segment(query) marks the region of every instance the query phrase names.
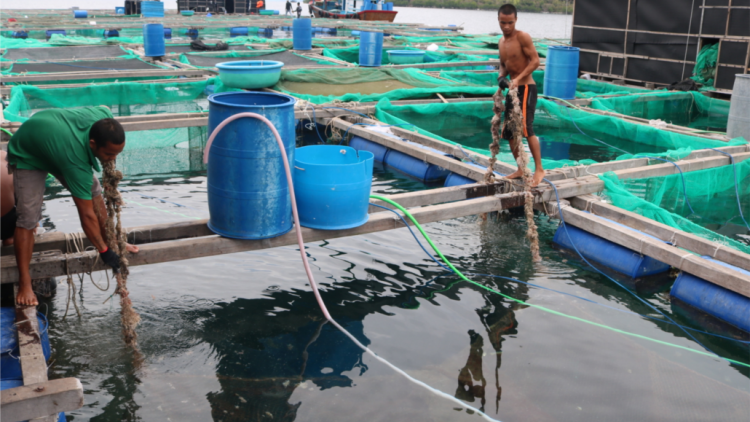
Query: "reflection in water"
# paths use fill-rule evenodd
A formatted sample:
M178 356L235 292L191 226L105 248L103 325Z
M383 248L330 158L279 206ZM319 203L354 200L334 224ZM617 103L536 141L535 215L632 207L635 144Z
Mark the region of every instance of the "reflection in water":
M360 375L369 369L362 361L362 350L322 317L312 292L306 291L276 291L271 294L271 299L240 299L207 312L201 339L211 344L219 360L217 374L222 390L208 395L214 419L228 421L266 420L293 421L301 403L290 403L289 398L300 384L310 382L323 390L335 387L351 387L354 381L343 373L357 369ZM365 345L371 344L363 332L363 318L381 306L346 308L346 314L341 315L342 308L331 309L335 319ZM337 303L336 298L349 293L344 289L322 292L327 303Z

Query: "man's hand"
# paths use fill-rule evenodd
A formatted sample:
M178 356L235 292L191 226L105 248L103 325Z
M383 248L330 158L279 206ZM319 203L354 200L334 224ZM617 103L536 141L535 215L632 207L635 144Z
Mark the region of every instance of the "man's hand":
M120 257L113 251L108 247L104 252L100 252L100 256L103 262L108 265L113 269L113 273L117 274L119 272L120 264Z
M517 79L513 79L511 80L510 89L514 89L519 87L519 80Z
M499 88L502 90L508 89L511 87L507 78L502 78L500 79L499 80Z

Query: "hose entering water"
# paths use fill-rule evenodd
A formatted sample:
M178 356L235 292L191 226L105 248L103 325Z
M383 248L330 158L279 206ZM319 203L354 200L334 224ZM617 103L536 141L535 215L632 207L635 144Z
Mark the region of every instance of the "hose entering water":
M259 114L250 112L242 112L229 117L216 127L209 137L204 153L204 164L208 161L209 150L216 135L228 124L235 120L246 117L258 119L267 125L274 135L278 144L281 153L289 189L293 216L299 249L305 271L317 302L326 319L349 338L364 351L379 361L385 364L414 383L441 397L445 398L475 412L479 413L484 419L494 422L499 422L478 409L473 407L458 399L432 387L425 383L416 379L378 355L358 340L343 327L336 322L331 316L321 296L306 255L304 245L293 186L292 175L283 141L275 127L267 118Z

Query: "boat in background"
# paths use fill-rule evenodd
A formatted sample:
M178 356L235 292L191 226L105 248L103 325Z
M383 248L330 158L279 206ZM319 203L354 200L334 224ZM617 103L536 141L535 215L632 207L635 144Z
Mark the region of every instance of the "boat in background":
M393 22L398 12L391 10L382 10L386 5L380 0L376 2L369 2L365 0L364 10L355 11L347 8L346 0L339 1L333 0L317 0L319 1L310 0L314 2L312 8L314 16L319 18L340 19L356 19L366 21L380 21ZM354 2L354 8L356 8L356 2ZM392 9L392 4L388 3L390 6ZM380 6L380 10L376 9Z

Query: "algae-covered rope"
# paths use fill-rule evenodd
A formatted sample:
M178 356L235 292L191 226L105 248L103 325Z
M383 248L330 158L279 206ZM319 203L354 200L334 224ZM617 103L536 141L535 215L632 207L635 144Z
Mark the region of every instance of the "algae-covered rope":
M122 329L124 339L126 344L137 350L137 334L135 329L140 321L140 315L133 309L127 286L127 278L129 274L127 252L126 236L123 232L121 222L121 209L123 201L118 189L118 184L123 177L122 173L115 168L115 160L103 164L103 176L102 181L107 212L105 230L108 245L121 259L120 269L116 276L117 286L115 291L120 297Z
M494 165L497 160L496 157L499 152L499 141L502 133L506 127L513 134L509 142L512 151L516 153L518 166L522 171L522 177L525 196L524 208L527 222L527 231L526 236L529 241L533 262L541 261L537 228L535 223L533 210L534 196L531 190L532 174L528 167L529 158L523 146L522 137L524 121L518 96L518 89L514 87L508 93L511 99L512 107L508 114L508 119L501 126L501 117L505 109L503 102L502 88L499 88L493 96L494 103L493 108L494 115L492 119L491 130L493 141L489 147L491 155L485 177L485 183L494 183Z

